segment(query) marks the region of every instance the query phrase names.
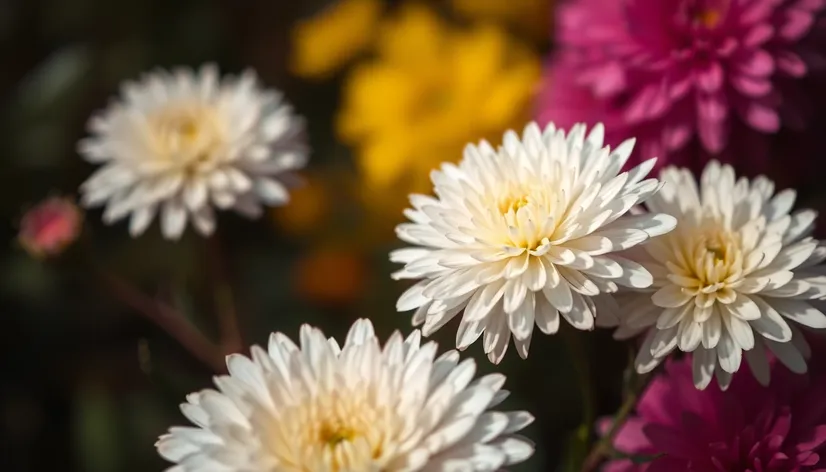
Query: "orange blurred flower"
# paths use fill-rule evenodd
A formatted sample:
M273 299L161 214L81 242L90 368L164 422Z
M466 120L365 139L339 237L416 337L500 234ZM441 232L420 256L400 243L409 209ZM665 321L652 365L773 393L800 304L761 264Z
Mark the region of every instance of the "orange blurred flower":
M368 268L363 254L346 248L323 248L317 249L302 257L297 263L295 270L296 291L304 298L317 304L329 306L336 306L352 304L360 299L363 295L367 286Z
M329 216L331 207L331 190L325 177L319 174L304 175L304 184L291 190L291 200L289 204L281 207L272 208L272 214L277 224L287 232L296 235L304 235L317 229Z

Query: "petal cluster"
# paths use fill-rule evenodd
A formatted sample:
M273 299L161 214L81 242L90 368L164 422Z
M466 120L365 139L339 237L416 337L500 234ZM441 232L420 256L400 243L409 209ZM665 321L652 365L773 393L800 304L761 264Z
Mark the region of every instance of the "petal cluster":
M816 216L811 210L791 212L795 197L794 191L785 190L775 194L773 183L763 176L755 179L736 178L732 168L712 161L705 170L698 184L686 169L666 168L661 175L665 188L646 203L648 210L673 214L680 222L674 231L652 241L633 256L653 274L654 282L651 289L623 295L620 338L648 330L637 359L637 371L648 372L674 349L693 353L695 384L704 389L716 372L720 385L725 388L745 357L756 377L763 383L769 383L766 349L795 372L805 372L808 347L796 324L811 328L826 328L826 316L815 307L826 294L826 279L819 264L826 256L826 248L810 236Z
M550 98L540 111L540 118L566 124L585 119L583 112L604 123L617 122L614 131L638 137L644 152L667 157L683 149L695 137L710 154L718 154L728 146L733 131L742 126L764 134L777 132L782 123L798 127L805 119L804 104L797 100L799 94L784 85L808 75L810 64L820 61L823 49L806 48L801 42L812 30L824 3L817 1L766 0L575 0L561 7L558 15L560 50L550 66L546 94ZM569 75L571 79L558 80L561 75ZM566 102L583 106L564 106Z
M268 351L253 346L251 359L241 355L228 356L229 375L216 378L217 390L206 390L189 395L181 410L196 427L174 427L156 443L161 456L176 464L169 472L210 471L338 472L448 470L493 471L528 458L534 450L530 441L514 434L534 420L528 412L498 412L491 409L509 394L501 388L506 378L499 374L490 374L474 380L475 364L472 358L461 362L455 350L436 357L436 343L421 344L421 335L417 330L405 339L396 331L382 348L369 321L360 319L352 326L343 347L317 329L303 325L298 346L280 332L271 335Z
M428 336L458 314L463 312L456 339L458 349L466 348L484 334L484 350L495 364L504 357L512 332L519 355L526 358L534 325L547 335L558 331L560 315L578 329L593 329L599 305L610 304L612 299L599 295L613 293L621 286L641 288L651 285L651 275L637 263L614 254L673 229L677 220L665 214L626 215L631 208L658 192L659 181L645 178L654 163L654 158L627 172L620 172L633 148L633 140L626 141L613 150L603 146L603 127L599 124L586 136L585 125L574 126L569 133L550 124L542 131L534 122L526 127L522 139L512 130L504 135L503 145L496 150L486 142L467 146L459 165L445 164L432 174L435 196L413 195L407 217L412 221L396 227L399 238L414 246L392 252L391 260L406 264L394 277L405 279L422 279L402 295L396 304L399 311L415 310L414 325L424 324L423 333Z
M207 65L198 72L182 69L169 73L161 71L145 75L139 82L125 83L120 97L107 108L90 119L88 126L91 135L79 143L79 152L89 162L103 166L81 185L82 201L88 207L105 205L103 219L108 224L130 216L130 233L135 237L143 232L159 214L164 237L175 239L181 236L189 219L204 236L213 232L215 225L214 208L235 210L250 217L257 217L261 212L261 204L280 205L289 199L284 179L289 171L303 166L307 157L307 148L303 139L304 122L295 117L278 92L261 89L252 71L243 72L242 76L219 78L217 68Z
M826 467L826 413L821 400L826 390L826 377L793 375L781 365L775 364L771 371L778 379L768 388L761 386L750 375L737 373L729 390L723 391L715 386L702 391L693 388L690 358L668 363L663 374L654 379L642 396L636 408L636 413L620 428L613 445L622 454L649 458L637 463L625 459L610 461L603 470L607 472L727 471L802 472L819 471Z

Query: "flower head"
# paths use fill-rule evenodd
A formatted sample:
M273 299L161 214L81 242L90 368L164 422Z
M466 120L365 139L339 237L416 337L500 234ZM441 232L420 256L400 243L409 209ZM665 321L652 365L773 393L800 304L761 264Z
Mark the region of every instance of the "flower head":
M26 212L21 220L18 240L24 249L34 257L45 257L58 255L77 239L82 229L83 215L74 202L67 198L57 197L52 197L40 203Z
M826 278L818 265L826 256L826 248L810 237L816 214L809 210L790 213L795 197L794 191L787 190L774 194L774 183L764 177L736 179L732 167L714 162L707 166L698 185L686 169L667 168L661 173L664 189L646 203L648 210L673 214L680 221L675 231L652 241L632 258L644 265L654 276L653 288L623 296L620 337L632 335L644 330L648 332L637 358L637 371L649 371L674 349L693 353L695 384L704 389L715 372L724 389L739 368L744 354L756 377L767 384L769 375L765 353L767 348L794 372L805 372L805 341L791 321L813 328L826 328L826 317L811 303L826 295Z
M527 459L534 450L529 441L513 434L533 421L527 412L500 413L489 409L508 396L501 388L506 378L496 373L472 381L476 369L472 358L461 362L455 350L436 357L436 343L421 344L418 330L405 339L396 331L382 349L369 321L360 319L352 326L343 347L317 329L302 326L299 347L281 333L271 335L268 352L254 345L251 358L233 354L226 359L230 375L215 378L219 391L207 390L189 395L181 410L198 427L174 427L156 443L161 456L178 465L169 470L185 472L212 470L243 471L324 472L452 470L489 471Z
M557 332L560 314L577 329L593 329L598 304L608 301L595 296L616 291L618 286L647 287L653 279L642 266L610 253L627 249L674 228L677 220L661 213L621 218L633 207L653 195L661 187L657 179L644 179L654 162L654 158L628 172L619 173L633 148L633 140L626 141L613 151L603 145L603 126L597 125L586 138L584 125L574 126L568 133L549 124L542 132L534 122L526 127L521 141L514 131L505 133L503 146L496 151L486 142L466 147L463 160L457 165L445 164L432 174L436 197L413 195L407 215L412 222L397 226L398 237L416 247L397 250L391 256L392 260L407 264L396 278L423 279L401 295L396 307L401 311L416 309L412 322L423 325L427 336L464 310L457 337L458 349L466 348L484 333L484 349L493 363L501 361L513 333L519 355L526 358L534 324L546 335Z
M466 143L485 138L491 139L528 118L530 101L540 74L539 59L531 50L510 38L501 30L489 25L462 29L450 26L428 9L419 5L406 5L384 25L379 34L376 59L354 67L344 86L344 101L337 125L338 133L344 141L356 147L356 158L366 184L372 191L368 204L399 211L408 192L425 192L429 186L428 173L442 162L455 160ZM382 199L374 198L376 191L384 194Z
M299 76L311 78L327 78L369 47L374 40L383 5L381 0L339 0L316 16L297 25L292 34L294 44L291 60L291 69Z
M622 136L638 136L643 152L668 157L682 149L696 136L703 148L714 155L726 149L734 127L747 127L761 133L776 133L784 119L792 123L802 122L799 109L781 84L807 75L809 68L805 59L821 52L801 53L799 43L811 30L817 13L823 8L822 2L782 0L673 0L575 0L560 8L558 15L561 51L552 62L549 73L555 79L548 82L549 97L562 99L562 106L549 99L539 118L565 124L588 119L583 112L606 124L616 121L624 125L611 128ZM572 80L556 80L563 74L571 75ZM574 106L577 102L586 108Z
M667 363L665 372L654 379L642 396L636 408L637 415L629 419L620 429L614 443L614 448L627 455L657 457L649 463L635 464L630 460L616 460L606 464L605 472L712 471L809 472L823 469L826 464L826 412L822 400L826 390L826 378L793 376L781 365L775 363L771 373L779 379L768 388L762 387L750 376L743 373L735 375L730 388L725 392L715 386L702 391L693 388L690 358Z
M83 203L90 207L106 204L103 218L106 223L112 223L130 215L130 232L134 237L144 232L158 212L164 237L175 239L181 236L189 218L200 233L209 235L215 228L214 207L235 210L253 218L261 214L261 202L274 205L283 204L288 200L287 190L281 178L289 171L305 165L307 150L303 140L303 122L293 116L291 108L282 101L279 93L260 89L253 72L247 71L238 78L228 77L220 81L216 67L205 66L197 73L182 69L171 74L161 71L146 75L140 82L124 84L121 98L88 122L91 136L80 142L79 151L87 161L105 165L81 185Z

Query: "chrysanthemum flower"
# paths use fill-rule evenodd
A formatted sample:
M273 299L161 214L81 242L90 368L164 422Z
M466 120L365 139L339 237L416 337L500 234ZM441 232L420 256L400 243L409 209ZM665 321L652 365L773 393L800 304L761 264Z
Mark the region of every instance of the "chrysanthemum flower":
M660 175L666 186L645 204L652 212L665 212L675 216L679 222L676 230L651 242L630 257L644 265L655 277L652 289L622 296L619 338L649 330L636 361L638 372L648 372L674 349L693 353L695 382L698 388L706 388L715 372L724 389L740 366L744 352L750 368L761 382L768 383L767 348L794 372L805 372L805 340L791 321L812 328L826 328L826 317L809 302L826 296L826 280L820 268L813 267L826 257L826 248L810 237L816 214L808 209L790 214L795 198L795 192L787 189L774 195L774 184L764 177L736 180L733 169L713 161L703 172L699 187L690 173L684 169L667 168Z
M549 124L543 132L534 122L526 126L522 140L511 130L504 135L504 145L495 151L486 141L466 147L463 160L457 166L447 163L432 173L436 196L411 195L412 208L405 213L412 222L397 226L398 237L416 247L394 251L390 259L407 264L395 277L422 280L405 292L397 302L398 311L415 310L414 325L424 324L423 333L429 335L464 310L456 339L458 349L466 348L484 333L484 349L491 361L498 364L506 351L512 332L519 355L526 358L534 324L547 335L558 331L560 313L574 328L593 329L599 294L616 292L618 285L641 288L651 285L652 277L641 265L611 254L639 244L674 227L676 220L665 214L651 214L622 218L631 208L653 195L661 187L656 179L644 179L654 162L654 158L626 173L619 173L634 146L630 139L613 150L603 146L603 126L597 125L586 138L586 126L577 124L568 133Z
M546 102L539 118L563 125L583 120L582 112L595 111L594 120L607 123L617 119L623 126L610 128L622 136L637 136L643 152L666 157L683 148L695 136L708 152L716 155L726 148L733 126L745 126L760 133L776 133L783 122L797 124L802 122L801 110L781 85L808 75L807 59L822 56L822 51L803 51L799 44L809 33L824 2L781 0L573 0L558 11L560 51L550 67L549 95L562 98L577 97L582 105L590 101L592 108L558 105L555 99ZM573 80L558 80L558 69L573 76Z
M237 78L229 77L219 80L217 68L205 65L198 74L183 68L171 74L161 71L146 75L140 82L124 84L121 98L89 121L90 136L79 143L79 152L87 161L104 165L81 185L82 202L90 207L106 204L103 218L105 223L113 223L131 214L129 230L133 237L143 233L158 213L165 238L176 239L181 236L189 218L200 233L208 236L215 228L214 208L233 209L252 218L261 215L261 204L280 205L289 199L283 179L289 171L304 166L307 150L303 140L303 121L296 118L277 92L260 89L254 72L248 71Z
M779 380L767 388L761 386L745 371L736 375L728 392L712 387L700 392L692 387L691 361L687 359L667 363L664 373L653 380L637 404L636 413L620 428L613 446L623 454L645 458L650 462L635 463L627 459L610 461L602 470L606 472L747 471L780 472L811 472L823 470L826 465L826 411L822 400L826 392L826 378L794 375L776 363L771 374ZM611 424L609 419L603 426Z
M426 7L416 4L403 6L382 25L377 42L375 58L355 66L344 84L342 108L337 120L337 132L343 141L354 146L358 166L364 178L364 187L368 190L365 201L369 208L397 215L404 206L409 192L427 192L429 172L444 161L456 161L466 143L486 139L497 139L509 128L522 125L530 116L530 106L541 71L539 57L526 46L511 38L502 30L490 25L461 28L452 26Z
M82 231L83 215L81 211L71 199L63 197L51 197L38 204L26 212L21 220L18 240L23 248L31 255L35 257L46 257L58 255L77 239Z
M299 347L281 333L271 335L268 352L254 345L251 358L232 354L227 361L230 375L215 378L219 391L207 390L189 395L181 410L198 427L174 427L156 443L161 456L176 464L169 472L221 471L346 472L377 471L493 471L528 458L534 450L529 440L513 434L532 422L532 416L525 412L503 413L489 410L508 395L502 388L505 378L497 373L472 381L476 369L472 358L461 362L455 350L436 357L436 343L421 344L418 330L405 339L396 331L382 349L368 320L358 320L351 329L343 347L317 329L302 326Z

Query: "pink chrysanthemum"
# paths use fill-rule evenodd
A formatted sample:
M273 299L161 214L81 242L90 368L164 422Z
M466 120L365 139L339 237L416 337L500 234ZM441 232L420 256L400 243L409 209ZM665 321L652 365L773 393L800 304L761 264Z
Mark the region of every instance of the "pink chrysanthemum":
M696 156L697 150L688 145L695 139L702 151L719 157L731 141L753 142L754 130L763 133L776 133L782 123L795 124L802 122L801 112L784 83L807 75L813 52L803 50L799 42L811 32L817 15L824 7L824 0L574 0L560 7L558 16L560 52L551 63L539 117L540 121L553 121L564 126L569 123L601 121L620 138L636 136L639 156L669 157L669 163L687 164L680 151ZM751 137L741 140L736 136L743 133Z
M767 388L761 386L746 371L736 374L729 390L724 392L714 385L703 391L693 388L690 357L667 363L665 372L651 382L637 406L637 416L630 419L620 430L614 442L615 448L623 453L640 457L656 457L651 462L637 464L626 459L609 462L603 470L607 472L675 472L748 471L771 472L813 472L826 470L826 405L822 400L826 392L826 377L812 372L809 377L792 374L782 364L774 363L772 375L776 380Z

